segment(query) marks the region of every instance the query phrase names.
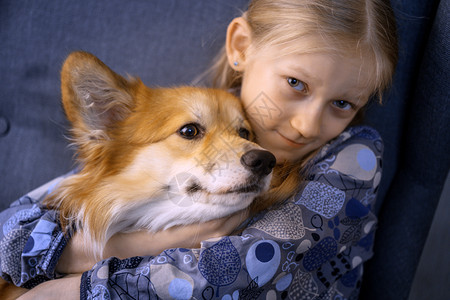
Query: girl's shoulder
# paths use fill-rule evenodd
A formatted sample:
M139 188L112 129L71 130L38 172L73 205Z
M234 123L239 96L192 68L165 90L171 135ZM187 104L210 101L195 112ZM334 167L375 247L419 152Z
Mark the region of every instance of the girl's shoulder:
M310 168L321 164L325 161L337 160L338 157L339 166L349 164L355 164L364 170L371 170L375 167L376 159L382 157L384 146L380 135L374 128L367 126L357 126L353 127L349 127L338 136L322 147L318 153L314 156L309 164Z
M359 149L356 153L364 156L365 149L369 148L376 155L382 155L384 147L382 139L379 133L374 128L367 126L356 126L352 127L349 127L334 139L325 145L313 159L314 163L323 160L344 150Z
M325 196L324 193L328 192L334 195L340 194L342 199L351 198L355 198L367 205L373 202L381 179L382 167L383 142L378 132L373 128L366 126L359 126L349 128L329 143L325 145L315 157L311 160L306 177L306 185L302 192L302 197L309 193Z

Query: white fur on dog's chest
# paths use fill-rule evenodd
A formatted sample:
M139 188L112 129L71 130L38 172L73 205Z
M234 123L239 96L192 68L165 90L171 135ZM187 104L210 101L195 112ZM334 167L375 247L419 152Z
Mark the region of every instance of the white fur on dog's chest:
M160 200L155 199L138 205L135 204L122 207L115 210L115 220L108 229L107 237L110 237L118 232L130 232L140 230L144 228L151 232L155 232L179 225L185 225L195 223L203 223L215 219L224 217L246 208L255 197L251 194L246 197L234 195L219 196L222 197L227 197L229 202L230 198L235 198L235 205L229 205L206 203L198 202L194 199L187 201L182 206L174 199L168 199L164 197Z

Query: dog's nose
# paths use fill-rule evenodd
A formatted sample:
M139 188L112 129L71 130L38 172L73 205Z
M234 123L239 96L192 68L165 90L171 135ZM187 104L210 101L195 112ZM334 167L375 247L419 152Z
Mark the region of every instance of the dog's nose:
M271 152L263 150L251 150L242 155L240 160L242 165L257 175L262 176L268 175L274 167L276 163L276 158Z

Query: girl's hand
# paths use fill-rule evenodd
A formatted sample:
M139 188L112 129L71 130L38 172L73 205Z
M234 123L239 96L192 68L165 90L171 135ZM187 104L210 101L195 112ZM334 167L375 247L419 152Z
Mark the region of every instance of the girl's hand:
M62 299L67 300L75 300L80 299L80 292L81 274L76 274L78 275L69 276L59 279L51 280L43 283L32 289L18 298L16 299L21 300L58 300Z
M214 220L204 223L199 223L188 225L172 227L166 230L153 233L146 231L140 231L129 233L119 233L113 236L107 243L104 253L104 259L113 256L120 258L125 258L135 256L154 256L159 254L164 250L172 248L199 248L201 241L206 240L210 238L219 237L231 234L240 224L248 218L248 210L242 210L230 216Z
M113 236L107 243L103 254L103 258L114 256L122 259L135 256L154 256L159 254L164 250L172 248L196 248L200 247L200 242L207 239L231 234L248 216L248 210L242 210L230 216L214 220L204 223L198 223L189 225L173 227L166 230L153 233L146 231L140 231L128 233L119 233ZM90 269L95 265L96 261L93 257L89 257L83 249L83 240L82 231L73 236L64 250L56 268L58 272L67 274L82 273Z

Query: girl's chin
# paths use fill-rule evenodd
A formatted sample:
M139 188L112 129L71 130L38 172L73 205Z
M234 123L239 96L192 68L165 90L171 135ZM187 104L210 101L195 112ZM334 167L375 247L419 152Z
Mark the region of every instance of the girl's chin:
M307 149L301 149L304 151L295 151L295 149L292 150L292 151L276 149L266 149L271 152L273 153L276 158L277 164L281 164L286 162L293 163L299 162L303 159L309 157L315 150L312 151Z
M287 155L283 153L275 153L271 152L275 155L277 164L282 164L286 162L293 163L299 161L303 158L303 156L290 154Z
M309 154L310 150L310 145L304 145L301 147L292 147L289 145L283 145L286 147L282 147L282 145L275 145L272 143L265 144L263 140L258 142L258 144L265 149L271 152L276 158L277 164L280 164L286 162L296 162L302 160L305 156Z

